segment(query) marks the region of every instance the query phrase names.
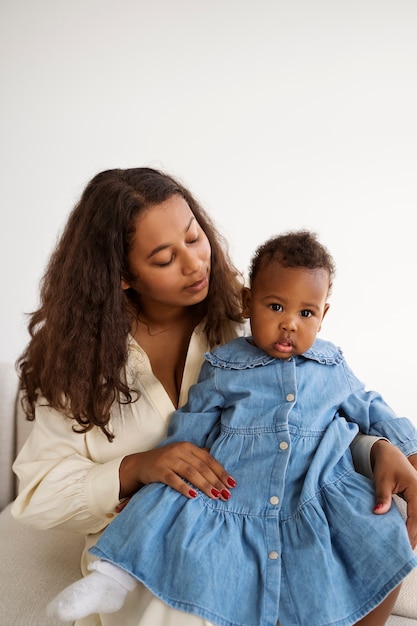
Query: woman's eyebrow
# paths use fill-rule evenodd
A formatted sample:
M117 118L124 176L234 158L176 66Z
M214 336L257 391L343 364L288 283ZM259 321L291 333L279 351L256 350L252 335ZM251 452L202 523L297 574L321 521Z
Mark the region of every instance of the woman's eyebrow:
M173 244L169 243L165 243L158 246L152 250L149 254L147 258L150 258L159 252L170 247ZM188 232L194 220L196 219L194 215L193 215L190 220L185 229L184 228L184 233Z
M193 214L184 232L187 233L191 226L191 225L195 219L196 219L194 215Z

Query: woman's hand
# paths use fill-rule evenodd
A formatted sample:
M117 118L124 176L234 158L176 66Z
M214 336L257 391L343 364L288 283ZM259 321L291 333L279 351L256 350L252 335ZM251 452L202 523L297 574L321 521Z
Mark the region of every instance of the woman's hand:
M371 462L373 469L376 493L376 504L373 511L378 514L386 513L391 507L392 494L399 494L407 503L407 516L406 525L411 545L415 549L417 542L417 454L412 455L408 458L397 448L386 440L379 440L372 445L371 452Z
M217 461L212 457L207 449L200 448L188 442L176 442L155 449L126 456L122 461L119 468L120 484L120 499L128 498L145 484L156 482L165 483L189 498L195 497L197 493L187 482L204 492L208 496L215 499L228 500L231 494L230 489L236 485L235 481Z

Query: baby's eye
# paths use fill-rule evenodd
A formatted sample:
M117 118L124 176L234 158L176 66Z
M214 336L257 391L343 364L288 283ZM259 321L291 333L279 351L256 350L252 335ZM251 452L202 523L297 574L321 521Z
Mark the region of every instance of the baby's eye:
M312 316L312 312L309 310L302 310L300 313L301 317L303 317L307 318Z
M276 303L273 303L269 305L271 309L271 310L276 311L282 311L283 309L283 308L280 304Z

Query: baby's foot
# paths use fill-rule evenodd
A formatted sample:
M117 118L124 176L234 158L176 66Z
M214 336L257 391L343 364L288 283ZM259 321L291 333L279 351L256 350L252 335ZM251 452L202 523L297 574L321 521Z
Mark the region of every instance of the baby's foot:
M57 617L65 621L73 621L94 613L110 613L115 612L121 608L125 600L128 590L123 586L112 578L98 571L97 570L67 587L54 598L47 606L47 614L51 617Z

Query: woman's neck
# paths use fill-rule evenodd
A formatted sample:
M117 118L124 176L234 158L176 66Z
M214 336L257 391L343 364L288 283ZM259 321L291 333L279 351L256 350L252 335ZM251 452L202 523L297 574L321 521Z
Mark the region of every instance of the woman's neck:
M167 316L156 316L148 317L147 312L141 311L137 319L135 331L131 333L137 342L147 354L154 374L165 389L175 408L178 406L185 363L191 336L197 323L194 313L190 308L178 310L175 314Z
M195 313L191 307L184 307L175 309L153 310L141 309L137 316L137 322L138 326L137 330L141 335L144 331L151 337L166 333L175 329L188 328L194 328L198 322L196 318Z

